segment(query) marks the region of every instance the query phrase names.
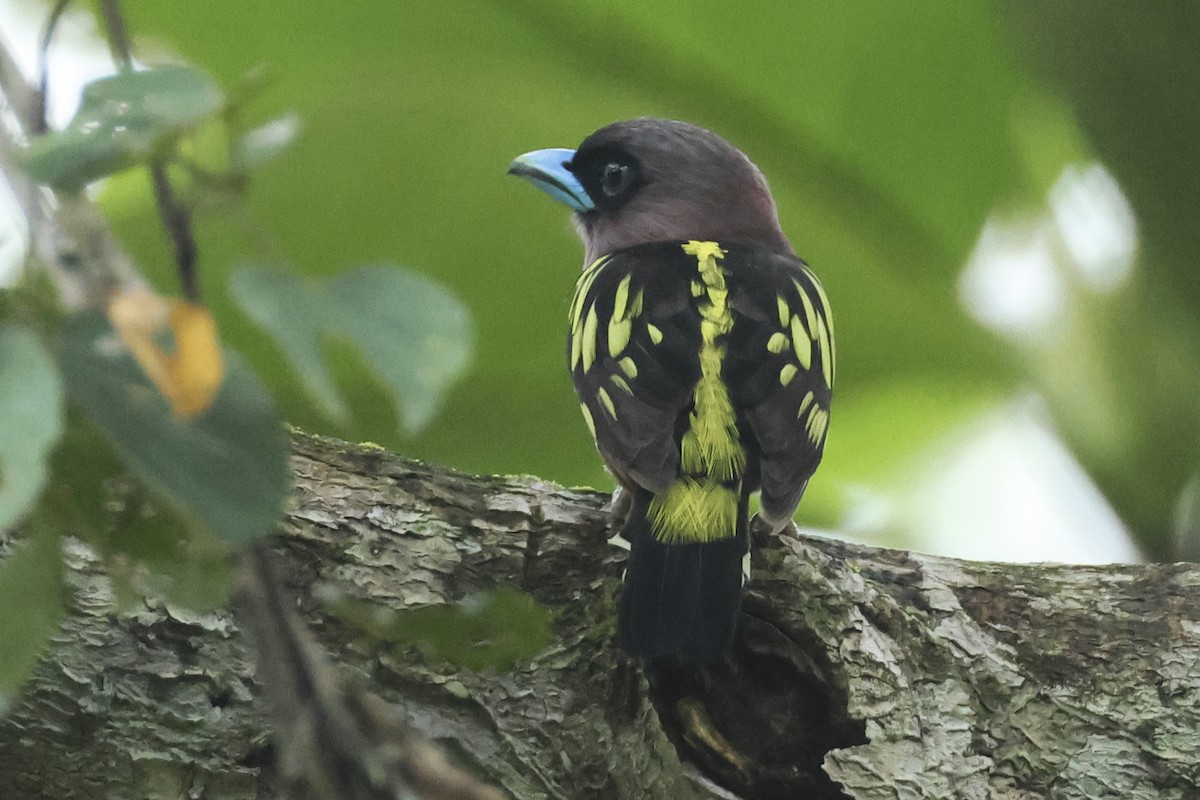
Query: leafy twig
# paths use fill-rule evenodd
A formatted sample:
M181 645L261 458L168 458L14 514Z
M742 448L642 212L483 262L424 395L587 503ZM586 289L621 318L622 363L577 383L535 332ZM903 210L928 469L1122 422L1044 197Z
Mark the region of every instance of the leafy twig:
M196 273L197 247L191 223L190 211L174 191L167 173L167 159L158 156L149 164L156 203L161 220L174 245L176 266L179 274L182 294L190 302L200 302L201 296ZM107 37L114 59L122 70L132 69L132 54L130 37L118 0L99 0Z

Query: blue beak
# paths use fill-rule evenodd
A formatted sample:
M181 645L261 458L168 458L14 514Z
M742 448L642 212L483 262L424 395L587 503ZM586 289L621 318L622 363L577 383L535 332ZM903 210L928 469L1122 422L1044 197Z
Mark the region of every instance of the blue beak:
M533 151L519 156L510 163L507 173L523 178L558 201L581 213L593 210L595 206L591 198L575 176L565 165L576 155L574 149L552 148Z

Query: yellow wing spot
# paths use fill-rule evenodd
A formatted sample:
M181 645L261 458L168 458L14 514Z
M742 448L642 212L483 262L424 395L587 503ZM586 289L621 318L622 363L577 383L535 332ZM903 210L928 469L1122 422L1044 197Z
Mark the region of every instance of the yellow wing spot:
M588 311L581 335L582 341L582 366L585 373L589 371L595 360L596 350L596 336L598 321L597 313L593 302Z
M799 362L806 370L811 367L812 351L812 342L804 328L799 316L793 314L790 323L792 342Z
M829 388L833 388L833 349L829 333L824 319L819 317L817 322L818 346L820 350L823 376L826 384Z
M109 303L107 311L110 322L146 376L169 403L174 413L182 419L190 419L210 408L223 382L224 365L215 323L207 309L197 304L162 297L143 289L135 289L115 296ZM173 339L173 348L168 351L159 344L159 337L169 331Z
M829 412L819 406L814 404L810 410L806 426L806 430L810 440L815 444L820 444L824 437L826 432L829 420Z
M572 329L579 329L582 324L582 315L584 302L592 284L603 266L609 260L610 256L605 256L596 260L583 271L577 280L575 294L569 312L569 321Z
M820 282L810 270L804 269L805 273L809 278L816 291L822 307L821 315L824 323L828 345L824 350L829 353L830 368L829 381L828 385L832 388L836 375L836 351L834 339L834 324L831 307L826 294Z
M632 275L627 274L619 283L614 296L614 305L611 318L615 320L624 319L629 297L630 286Z
M789 347L789 340L787 334L780 332L775 332L770 338L767 344L767 348L769 352L777 354L782 352Z
M702 281L691 281L691 295L694 297L699 297L705 293L705 287Z
M614 374L610 376L611 382L615 385L620 388L628 394L632 395L633 391L629 384L621 375Z
M629 310L629 318L635 318L642 313L644 300L644 289L639 289Z
M662 341L663 335L660 329L653 324L647 323L647 332L653 344L657 345Z
M800 404L796 419L798 419L802 416L814 399L814 393L810 390L805 395Z
M791 316L791 312L787 302L782 295L777 295L777 309L781 327L787 327Z
M596 431L594 421L591 413L586 404L580 403L580 408L586 424L594 440L596 437Z
M617 358L627 345L630 338L632 325L631 320L613 318L609 320L608 333L608 350L611 357Z
M569 311L569 335L571 342L571 354L570 363L572 371L577 368L584 350L584 340L585 320L583 311L587 296L595 279L609 259L607 255L596 260L590 265L585 268L577 280L575 292ZM593 344L593 359L594 357L594 342Z
M624 357L618 363L618 365L630 380L637 377L638 372L636 364L631 357Z
M597 396L601 403L607 410L614 421L617 417L614 404L609 394L606 389L602 387L597 392Z
M796 366L792 364L785 364L780 371L779 378L781 385L787 387L794 378L798 370Z
M806 269L804 271L816 291L822 307L822 313L828 324L831 328L833 322L831 308L826 294L820 282L815 275L810 270Z
M816 315L811 301L807 293L799 281L793 279L793 283L800 297L802 302L807 329L812 338L816 338Z

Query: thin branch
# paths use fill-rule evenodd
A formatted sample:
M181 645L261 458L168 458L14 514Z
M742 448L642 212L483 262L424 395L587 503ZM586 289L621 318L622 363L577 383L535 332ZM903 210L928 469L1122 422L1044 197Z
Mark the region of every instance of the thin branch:
M100 7L106 33L106 37L115 62L123 70L132 70L132 48L127 26L120 8L119 0L99 0Z
M174 245L176 266L179 274L182 294L189 301L200 302L201 294L196 272L197 246L191 223L191 212L173 191L167 171L165 158L155 158L150 165L150 171L158 213L163 224ZM100 0L107 39L114 58L122 70L130 70L133 66L131 38L118 0Z
M182 293L187 300L198 303L202 298L196 273L197 247L191 223L191 211L180 200L172 188L164 160L156 159L150 166L155 198L160 217L174 244L176 265L179 273Z
M257 653L257 673L272 718L281 773L300 796L315 800L504 800L504 794L455 767L440 748L408 725L399 709L348 681L336 671L295 610L297 601L284 588L272 551L262 544L244 554L234 612Z
M39 47L38 66L38 87L34 112L30 133L34 135L41 135L48 131L47 110L49 91L49 50L58 25L64 12L72 0L57 0L47 19Z

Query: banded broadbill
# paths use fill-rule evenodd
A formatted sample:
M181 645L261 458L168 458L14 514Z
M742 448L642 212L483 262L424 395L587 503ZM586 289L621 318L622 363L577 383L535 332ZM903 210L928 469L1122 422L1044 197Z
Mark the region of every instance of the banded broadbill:
M525 153L509 169L570 207L585 248L584 266L569 309L567 359L583 415L603 460L625 491L622 533L631 548L619 613L619 635L628 650L645 657L678 656L704 662L717 659L727 650L735 633L748 550L748 517L751 494L760 492L760 518L774 531L787 527L824 450L835 371L833 329L828 301L815 276L797 256L779 224L775 203L763 174L741 151L707 130L683 122L646 118L612 124L589 135L576 150L552 149Z

